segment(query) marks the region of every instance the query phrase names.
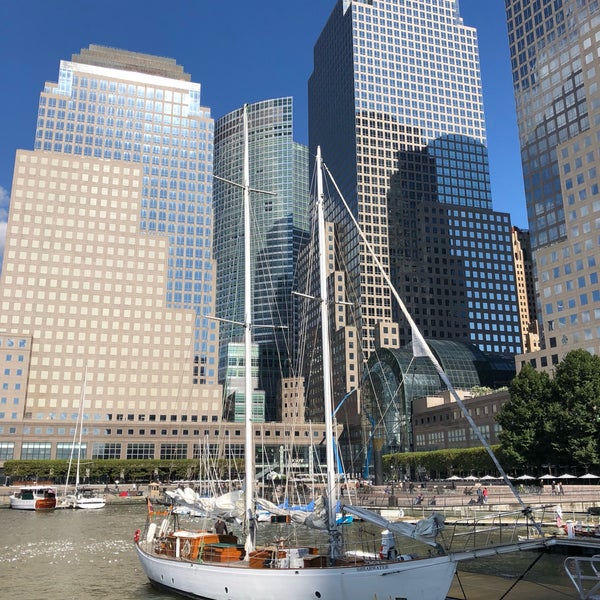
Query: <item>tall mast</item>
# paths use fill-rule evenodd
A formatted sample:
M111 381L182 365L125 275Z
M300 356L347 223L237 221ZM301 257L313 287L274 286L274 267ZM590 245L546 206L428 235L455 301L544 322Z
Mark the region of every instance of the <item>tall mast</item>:
M80 467L81 451L82 437L83 423L84 407L86 391L87 377L87 362L86 364L84 372L84 377L82 385L81 393L79 414L78 418L79 424L79 434L77 454L77 464L75 486L76 491L79 487L80 477Z
M247 525L247 533L245 545L246 555L254 549L254 539L252 521L253 516L254 476L254 452L252 422L253 395L252 382L252 365L251 361L252 349L252 296L251 247L250 199L249 160L248 124L247 106L245 103L243 110L244 163L243 168L244 239L244 327L245 369L245 509Z
M329 335L329 299L327 285L327 249L325 229L323 181L323 166L320 145L317 149L316 163L317 177L317 213L319 252L319 267L320 285L322 352L323 386L324 412L326 443L327 482L328 520L330 543L330 558L337 558L340 551L336 519L336 511L337 499L335 473L333 421L333 407L331 383L331 355Z

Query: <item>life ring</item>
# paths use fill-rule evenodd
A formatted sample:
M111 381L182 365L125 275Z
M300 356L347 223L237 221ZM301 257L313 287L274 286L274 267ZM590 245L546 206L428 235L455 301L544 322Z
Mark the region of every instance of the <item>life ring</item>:
M137 543L138 543L140 538L141 532L141 530L139 529L137 529L134 534L134 542Z

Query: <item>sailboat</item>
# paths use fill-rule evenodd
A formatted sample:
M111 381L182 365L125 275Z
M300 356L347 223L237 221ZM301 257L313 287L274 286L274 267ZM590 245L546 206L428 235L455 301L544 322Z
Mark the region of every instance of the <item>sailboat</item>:
M106 502L105 497L99 494L91 488L84 488L80 484L81 451L83 428L83 423L85 399L87 380L87 365L86 365L82 387L78 419L74 434L63 498L59 501L58 508L94 509L104 508ZM76 441L78 436L77 447L75 486L73 493L68 491L69 480L74 456Z
M334 413L330 380L326 377L323 391L326 441L327 483L321 511L317 510L306 517L305 523L314 527L322 526L328 533L328 546L326 551L311 547L289 547L282 540L275 546L260 548L255 547L254 444L252 432L251 332L250 203L247 108L244 108L244 223L245 315L244 332L246 377L245 382L245 454L244 515L246 538L243 545L233 536L204 532L177 530L173 522L166 519L159 525L148 521L144 532L137 530L134 536L135 548L144 570L153 586L190 597L214 600L278 600L283 593L288 600L360 598L394 598L440 600L445 599L456 570L456 559L444 551L435 539L443 526L443 517L435 514L416 525L405 523L382 523L381 516L361 510L361 518L369 518L386 529L422 541L435 550L421 559L389 553L385 556L364 556L344 550L341 532L336 521L336 509L338 505L333 426ZM322 349L323 373L331 373L324 211L323 166L319 148L317 155L317 191L316 196L319 234ZM356 507L341 507L349 512L357 511Z

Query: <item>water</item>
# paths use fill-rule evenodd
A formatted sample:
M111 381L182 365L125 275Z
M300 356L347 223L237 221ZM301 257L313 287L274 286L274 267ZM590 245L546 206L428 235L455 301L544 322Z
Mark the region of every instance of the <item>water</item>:
M157 592L151 588L140 566L133 547L134 530L145 520L145 506L109 506L97 511L59 510L48 513L0 509L0 577L3 598L59 600L102 598L106 600L143 599L147 600L172 599L172 595Z
M57 510L49 513L41 513L0 509L0 589L4 598L19 598L23 600L60 600L101 598L105 600L173 600L176 596L154 590L149 584L141 568L133 547L133 533L145 523L146 505L110 505L98 511ZM461 563L458 570L498 575L506 579L508 585L521 575L538 555L531 551ZM565 556L554 553L544 555L529 572L525 579L551 591L564 587L567 593L560 596L567 599L578 597L565 575L562 566ZM378 547L378 534L363 522L345 526L346 535L368 541L365 549ZM278 525L261 525L262 534L272 538L279 535ZM507 597L514 599L524 598L518 587ZM487 593L486 600L494 600L495 596ZM196 522L193 527L197 529L201 525Z

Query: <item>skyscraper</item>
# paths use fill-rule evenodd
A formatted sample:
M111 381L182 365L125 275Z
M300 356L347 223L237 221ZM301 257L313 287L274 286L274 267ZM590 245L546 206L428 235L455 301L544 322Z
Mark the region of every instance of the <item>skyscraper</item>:
M510 215L494 211L492 206L476 31L462 22L458 0L339 0L314 47L314 69L309 82L309 146L312 152L320 144L324 158L360 225L426 337L471 342L486 352L518 353L521 343L511 244ZM373 350L381 337L381 323L398 321L401 344L410 341L410 331L391 300L391 296L367 249L348 225L340 227L338 238L348 277L347 285L358 295L349 323L358 325L366 358ZM345 222L338 205L329 206L330 221Z
M16 458L65 458L71 437L70 425L81 401L83 373L87 364L86 416L94 443L91 455L101 458L191 458L192 441L199 439L184 422L220 420L221 390L217 382L218 324L206 317L214 315L214 265L212 257L212 163L213 121L208 108L200 106L200 89L174 60L94 46L60 64L58 83L47 82L40 96L34 152L17 152L0 292L0 323L3 360L14 360L9 380L21 387L2 392L0 399L1 437ZM6 350L11 342L20 344L18 353ZM17 379L29 368L27 381Z
M535 265L541 350L518 356L517 368L528 362L538 368L550 370L572 349L584 348L595 354L600 353L600 292L598 268L599 247L597 214L600 209L598 170L600 166L600 57L600 6L596 0L506 0L506 12L530 235Z
M253 324L253 339L257 346L257 387L265 393L264 419L275 420L280 377L294 374L290 362L294 360L296 311L292 293L299 249L306 239L308 228L308 159L307 148L293 140L293 98L286 97L261 101L247 106L249 158L251 195ZM242 341L244 314L243 226L242 177L244 160L243 107L220 118L215 126L215 181L214 198L215 220L215 258L217 262L217 316L221 318L221 344L218 379L225 385L227 395L234 392L232 374L240 359L234 343ZM242 390L237 389L238 403L243 409Z

